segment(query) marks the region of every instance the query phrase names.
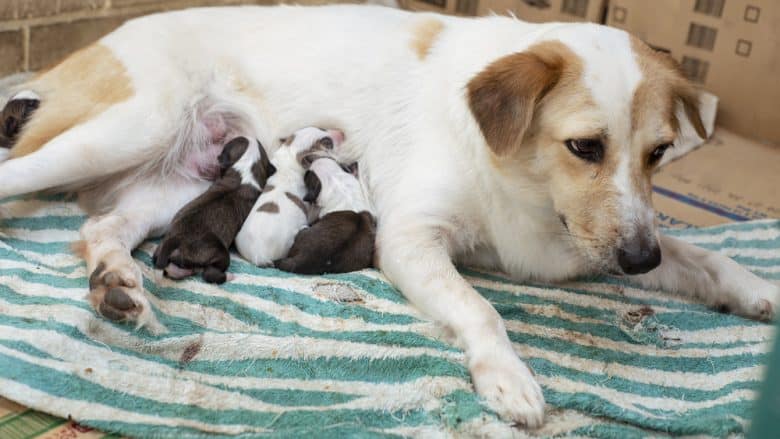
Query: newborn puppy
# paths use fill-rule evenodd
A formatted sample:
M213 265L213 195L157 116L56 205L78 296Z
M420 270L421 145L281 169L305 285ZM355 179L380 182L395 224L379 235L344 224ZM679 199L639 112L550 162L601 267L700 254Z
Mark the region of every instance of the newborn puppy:
M40 103L40 99L37 94L31 91L22 91L13 96L7 103L0 114L0 149L0 154L7 154L7 152L14 144L19 133L32 114L38 107Z
M274 174L275 170L260 142L238 137L229 142L218 157L221 175L206 192L183 207L174 217L170 229L154 254L154 266L165 271L166 276L179 279L200 271L204 280L213 283L224 283L227 279L226 271L230 263L229 249L235 237L270 176Z
M344 136L341 131L308 127L297 131L289 137L282 140L282 144L271 159L277 171L268 181L266 186L238 234L235 243L239 253L246 259L257 266L271 266L274 260L286 256L298 232L307 226L310 208L303 200L306 194L303 178L305 170L301 163L302 158L314 153L324 153L343 143Z
M343 169L336 161L328 157L314 159L304 178L307 189L306 200L316 204L320 208L319 219L308 228L300 231L296 237L287 257L275 262L275 266L281 270L304 274L340 273L360 270L372 266L376 229L376 223L369 210L369 206L356 176L347 169Z

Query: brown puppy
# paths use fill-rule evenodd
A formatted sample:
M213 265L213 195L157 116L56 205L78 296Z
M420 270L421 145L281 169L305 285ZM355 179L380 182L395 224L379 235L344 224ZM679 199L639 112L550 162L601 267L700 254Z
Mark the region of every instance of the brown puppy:
M336 161L329 157L308 156L302 159L310 168L303 177L307 190L306 201L313 203L320 209L319 219L298 233L287 257L274 262L275 267L285 271L306 274L338 273L355 271L372 266L373 259L376 225L356 176L357 169L344 169Z
M336 211L326 215L298 233L287 257L274 262L274 266L280 270L303 274L341 273L355 271L371 267L373 259L376 224L371 214L366 211L359 212L349 211Z
M218 159L222 174L206 192L183 207L174 217L170 229L157 249L154 256L155 267L163 269L166 276L178 279L202 271L203 280L213 283L224 283L227 279L226 271L230 263L229 249L270 175L275 172L262 145L256 140L257 148L246 137L239 137L226 144Z

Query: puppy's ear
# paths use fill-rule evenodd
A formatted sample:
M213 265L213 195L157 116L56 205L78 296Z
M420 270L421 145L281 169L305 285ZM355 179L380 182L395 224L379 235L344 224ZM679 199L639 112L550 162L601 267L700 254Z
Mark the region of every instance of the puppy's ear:
M260 187L264 187L267 181L276 171L275 166L270 163L270 160L265 149L259 140L257 140L260 155L260 159L253 164L251 169L253 176Z
M524 52L508 55L495 61L475 76L467 85L467 98L470 109L478 124L487 144L496 155L502 156L508 154L521 144L524 136L531 123L537 103L554 87L560 78L564 65L564 57L548 43L543 43Z
M315 203L318 197L321 190L321 182L317 175L313 171L309 170L304 174L304 182L307 189L307 192L303 200L310 203Z
M228 142L224 147L218 158L219 165L223 173L240 159L248 147L250 141L245 137L237 137Z
M347 173L354 175L352 176L358 177L358 164L359 163L355 162L348 165L342 167Z

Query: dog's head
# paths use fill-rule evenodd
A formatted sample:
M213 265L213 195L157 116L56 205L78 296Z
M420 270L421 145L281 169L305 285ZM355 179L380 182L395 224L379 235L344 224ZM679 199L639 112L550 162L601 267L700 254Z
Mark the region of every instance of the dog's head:
M517 183L517 192L528 190L529 177L537 189L545 194L561 223L561 229L593 265L610 272L635 274L649 271L659 265L661 257L652 207L650 178L665 151L674 144L682 118L687 118L702 138L706 136L698 111L696 91L682 75L671 58L650 48L622 31L591 25L571 26L557 38L538 43L523 51L496 59L469 81L466 90L468 104L483 136L493 166L504 187Z

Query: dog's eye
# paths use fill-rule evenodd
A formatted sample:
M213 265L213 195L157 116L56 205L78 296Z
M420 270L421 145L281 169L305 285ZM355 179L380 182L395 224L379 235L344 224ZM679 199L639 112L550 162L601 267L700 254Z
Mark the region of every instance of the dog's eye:
M333 149L334 146L333 143L332 139L328 137L326 137L320 140L320 142L321 146L327 149Z
M604 147L603 142L599 139L568 139L565 143L570 152L582 159L591 162L598 162L602 160L604 152Z
M648 164L653 165L660 161L660 160L668 149L673 146L670 142L667 144L663 144L656 147L651 153L648 159Z

